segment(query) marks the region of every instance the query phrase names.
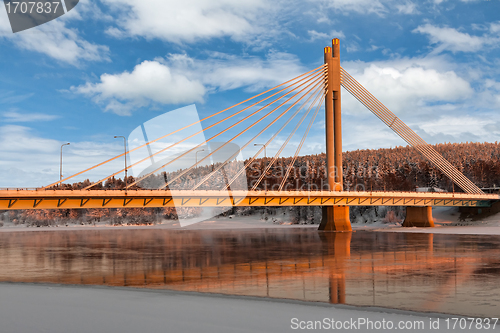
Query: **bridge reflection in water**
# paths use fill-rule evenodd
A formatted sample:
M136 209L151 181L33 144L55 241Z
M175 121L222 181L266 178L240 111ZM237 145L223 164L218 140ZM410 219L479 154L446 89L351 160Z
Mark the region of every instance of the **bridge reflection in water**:
M375 306L470 315L495 316L500 312L500 288L497 282L500 275L500 238L495 236L435 235L431 234L363 232L345 233L325 233L310 229L289 229L246 230L245 231L151 230L146 229L70 231L0 232L0 281L104 285L137 287L296 299L300 300Z

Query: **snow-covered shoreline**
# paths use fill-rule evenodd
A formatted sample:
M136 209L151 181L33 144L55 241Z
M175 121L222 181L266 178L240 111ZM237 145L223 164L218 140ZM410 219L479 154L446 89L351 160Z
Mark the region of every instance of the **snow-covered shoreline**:
M294 329L295 323L331 320L346 322L357 321L362 318L375 322L390 321L396 325L400 322L409 323L423 323L424 329L404 330L410 332L448 332L444 321L448 318L461 316L433 313L423 313L374 307L360 307L344 305L252 297L245 297L164 290L152 290L128 288L109 287L0 283L0 319L2 331L11 333L42 332L60 333L99 332L113 333L142 332L218 332L293 332L301 329ZM359 326L352 331L372 332L377 330ZM430 329L430 322L440 322L440 329ZM473 329L467 332L477 331Z
M318 227L318 225L304 224L293 224L287 223L283 224L275 223L271 221L267 221L260 219L256 216L245 216L234 218L214 218L198 223L189 225L185 227L181 227L179 223L175 221L164 220L160 223L152 225L119 225L115 226L111 224L104 222L93 224L72 224L55 226L28 227L25 225L15 225L11 224L0 227L0 232L35 231L82 230L112 230L123 229L127 230L140 229L184 230L211 229L245 229L278 228L303 228Z
M435 227L431 228L416 228L418 227L406 228L400 227L399 225L389 224L382 225L381 227L377 228L375 223L370 226L369 230L373 231L394 232L422 233L445 234L476 235L500 235L500 214L492 215L481 220L474 220L469 219L461 221L459 217L458 209L456 208L439 207L433 209L433 216Z
M59 231L68 230L72 231L83 230L151 229L172 230L211 230L234 229L259 229L278 228L282 229L291 228L317 228L318 224L295 224L279 222L275 222L271 219L265 220L256 216L238 216L236 217L226 217L212 218L202 222L190 225L186 227L181 227L178 222L174 221L164 220L161 223L153 225L124 225L114 226L104 221L96 224L71 224L60 226L27 227L26 225L19 225L7 224L0 228L0 232L52 231ZM486 235L500 235L500 214L493 215L483 220L475 221L460 221L456 208L436 208L432 211L436 227L432 228L403 228L398 222L388 223L380 220L373 220L368 223L352 223L353 231L368 230L366 231L389 232L431 233L440 234L463 234Z

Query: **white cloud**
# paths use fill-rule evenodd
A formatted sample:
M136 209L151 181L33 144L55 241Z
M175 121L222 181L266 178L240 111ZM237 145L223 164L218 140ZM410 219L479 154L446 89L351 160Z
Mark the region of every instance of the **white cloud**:
M306 0L310 8L309 12L316 17L318 23L330 23L334 21L339 21L338 15L348 15L352 14L369 15L376 15L380 17L386 17L390 15L409 15L422 14L418 7L428 7L428 1L424 2L421 1L405 0L321 0ZM393 17L391 22L396 24L399 19ZM434 0L435 3L433 7L444 0Z
M498 43L499 39L490 35L476 36L472 36L467 33L462 33L455 29L448 27L440 27L430 24L427 24L420 26L413 30L414 34L416 32L428 35L431 43L439 45L437 51L448 50L455 52L477 52L487 45L494 45ZM496 29L493 26L492 24L492 29Z
M422 118L411 121L407 121L403 118L407 125L426 141L431 144L447 142L463 142L467 141L482 142L493 142L498 141L498 137L500 133L500 116L491 114L475 114L460 116L450 114L442 116L438 114L435 119ZM343 118L343 138L344 150L367 149L375 149L386 147L402 145L406 145L407 143L373 115L368 114L364 115L348 116Z
M7 14L7 12L3 10L1 10L0 13L0 36L4 35L9 33L12 34L12 31Z
M310 37L310 41L314 41L318 39L329 40L333 39L334 38L345 38L344 32L340 31L332 30L330 33L318 32L314 30L308 30L308 34Z
M103 13L99 5L101 3L91 0L79 0L78 5L61 17L57 19L68 21L75 20L86 20L86 22L97 21L107 21L111 22L113 19L113 17L107 13Z
M21 32L14 35L10 38L18 47L31 51L42 53L54 59L71 64L76 65L82 60L89 61L98 61L109 60L108 55L109 47L92 43L80 38L75 30L67 28L62 21L55 20L44 25Z
M310 40L313 41L319 39L326 39L330 38L330 35L326 34L328 33L318 32L314 30L308 30L308 33L310 37Z
M440 117L434 121L421 124L419 127L429 134L434 135L440 134L457 136L458 137L463 134L470 133L480 134L481 132L484 136L484 131L485 127L491 128L490 125L494 125L498 119L487 118L470 115L459 116L455 115L448 115Z
M3 152L15 152L23 150L26 153L34 153L38 152L45 153L53 151L58 142L56 140L39 138L35 138L30 132L29 128L23 126L13 125L6 125L1 127L0 136L0 147Z
M399 5L396 5L396 7L399 13L406 14L416 14L420 12L417 10L417 6L415 3L411 2L407 2L407 3Z
M109 50L107 46L95 44L87 41L79 36L78 31L67 27L65 16L33 28L16 33L12 33L6 11L0 10L0 37L10 41L19 48L47 55L53 59L66 63L77 65L82 61L104 61L109 60L108 56ZM75 7L75 15L72 10L67 15L72 15L78 18L76 10L79 7Z
M262 33L265 31L262 27L261 21L272 12L272 6L263 0L244 0L240 1L224 0L154 0L146 1L124 0L103 0L104 4L108 5L120 14L116 21L117 27L110 27L108 33L116 37L129 36L139 36L147 38L158 38L176 43L191 42L210 38L227 36L237 40L242 40L247 37L258 32Z
M357 42L353 41L349 42L351 43L347 43L346 51L350 53L359 51L360 49L359 44Z
M390 129L381 122L374 116L370 114L364 114L366 115L347 116L343 118L343 151L350 151L358 149L375 149L405 144L405 142Z
M152 103L171 104L202 102L205 92L205 88L199 81L188 79L185 75L173 73L169 67L156 61L145 61L135 67L132 72L125 72L118 74L103 74L100 78L100 82L94 84L89 82L84 85L71 88L74 92L90 96L98 103L102 102L107 104L106 110L110 111L123 115L128 115L132 109L149 105Z
M497 142L500 134L500 115L492 113L488 114L484 113L457 116L453 114L441 115L436 108L435 118L422 117L407 121L407 117L403 117L403 121L428 143L432 144L446 142L463 142L467 141L482 142ZM363 113L357 114L344 114L342 120L343 150L370 149L384 148L408 145L405 141L367 110ZM325 150L324 126L320 126L322 121L319 116L315 126L316 130L311 132L306 141L307 145L302 149L301 154L316 154Z
M203 98L208 91L227 90L245 87L248 91L254 91L281 83L306 71L301 65L297 57L288 54L278 53L271 53L266 60L256 57L241 57L218 53L213 53L208 59L200 60L191 58L184 54L173 54L165 58L158 58L153 61L145 61L135 67L132 72L125 72L118 74L102 74L98 83L89 83L76 87L71 87L71 91L92 97L95 102L105 104L105 109L121 115L127 115L136 108L159 104L187 104L195 102L203 102Z
M258 57L229 55L221 53L212 53L208 59L200 60L191 58L184 54L173 54L168 56L164 63L190 78L199 78L200 81L211 90L227 90L245 87L249 91L256 91L276 85L286 81L307 71L307 69L300 62L297 56L286 53L272 52L264 59Z
M478 107L491 110L493 110L496 114L500 108L500 82L492 79L484 79L482 76L477 79L482 83L480 92L478 92L477 99L475 102Z
M500 21L496 22L490 24L490 29L489 27L490 32L494 34L498 34L500 31Z
M433 125L423 121L419 124L413 124L411 125L423 139L432 144L446 142L493 142L497 141L500 134L500 120L497 115L481 114L472 114L474 115L456 117L452 115L446 115L437 120L437 123L441 125L441 130ZM485 121L485 118L489 118L489 121Z
M343 62L343 67L361 84L392 111L398 114L409 114L422 112L423 107L435 103L447 103L461 101L473 95L473 90L468 82L455 73L446 62L446 58L428 58L402 59L390 61L366 63L362 62ZM343 99L345 111L357 112L363 108L355 99L344 93L347 98Z
M19 122L48 121L53 120L59 118L59 116L39 113L20 113L16 111L12 110L13 111L8 111L1 114L1 116L5 122Z
M21 102L27 99L32 97L35 93L18 94L17 95L15 91L9 90L5 90L1 89L0 92L0 103L5 104L13 104Z
M483 1L485 0L459 0L464 3L477 2ZM447 1L449 0L433 0L433 2L437 5L438 5Z
M365 14L373 14L381 15L387 12L386 7L378 0L324 0L323 3L327 6L336 10L343 12L353 12Z

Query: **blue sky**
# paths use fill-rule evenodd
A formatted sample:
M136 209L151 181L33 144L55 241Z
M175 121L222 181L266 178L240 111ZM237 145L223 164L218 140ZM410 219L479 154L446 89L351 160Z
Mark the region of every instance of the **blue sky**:
M341 38L342 66L380 100L428 142L497 141L500 133L500 27L500 1L451 1L442 0L418 1L344 0L262 1L198 0L174 1L158 0L82 0L71 12L49 23L15 34L11 32L6 12L0 9L0 122L0 186L39 186L58 180L60 144L72 142L65 150L65 176L122 152L122 144L114 135L127 135L139 125L163 113L195 103L201 117L215 112L322 64L324 46L329 46L333 37ZM343 134L345 150L396 146L406 144L344 91L343 96ZM324 152L323 123L319 116L302 152L307 154ZM93 180L121 167L117 162L88 175ZM298 138L282 154L293 154ZM268 155L275 154L277 145L268 147Z

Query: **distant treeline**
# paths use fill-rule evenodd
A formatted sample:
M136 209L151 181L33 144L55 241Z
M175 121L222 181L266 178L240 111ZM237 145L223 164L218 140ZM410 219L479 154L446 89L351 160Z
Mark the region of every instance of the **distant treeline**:
M457 186L453 187L452 182L413 148L408 146L386 149L349 151L343 154L343 171L344 189L352 191L358 190L377 191L387 190L404 191L414 191L416 187L436 187L449 191L461 191ZM480 187L500 186L500 143L445 143L432 146L462 173ZM301 156L296 159L283 188L289 190L312 189L326 189L327 180L325 153L320 154ZM289 166L292 161L291 157L278 158L266 174L258 188L272 190L279 187ZM182 176L175 182L169 185L171 189L190 189L213 170L218 168L214 166L201 166ZM231 163L217 173L198 189L220 189L234 176L244 163ZM246 187L250 190L273 159L268 157L254 160L246 170ZM172 179L182 171L172 172L174 173L154 175L131 187L132 189L141 188L157 188L165 183L165 179ZM95 185L92 189L122 189L126 185L122 179L112 177L103 183ZM93 184L88 180L83 182L61 185L66 189L80 189ZM241 176L232 184L232 188L243 189ZM130 175L126 183L131 184L136 180Z

